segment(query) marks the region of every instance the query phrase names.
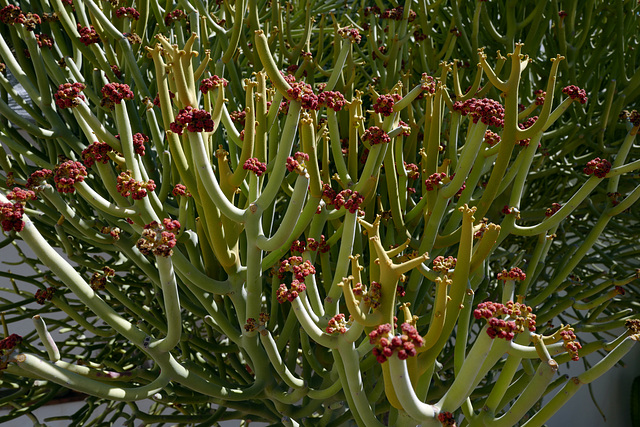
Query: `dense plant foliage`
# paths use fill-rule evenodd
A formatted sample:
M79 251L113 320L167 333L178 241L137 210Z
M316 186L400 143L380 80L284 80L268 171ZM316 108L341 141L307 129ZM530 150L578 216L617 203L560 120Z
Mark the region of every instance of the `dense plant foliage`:
M17 4L0 1L0 87L0 139L2 251L14 247L33 272L24 276L1 271L4 339L0 341L3 402L16 407L4 420L26 414L70 389L87 394L85 408L69 417L75 424L126 421L214 424L227 418L289 425L339 425L353 419L358 425L542 425L571 395L618 363L639 338L638 291L638 146L634 144L640 117L632 108L640 95L636 2L407 1L403 4L343 2L141 2L48 0ZM571 380L557 374L559 365L582 358L590 361L584 373ZM34 332L19 337L11 329L24 318L34 318ZM16 80L28 95L23 97L9 78ZM22 253L22 240L34 254ZM553 395L542 408L540 398Z

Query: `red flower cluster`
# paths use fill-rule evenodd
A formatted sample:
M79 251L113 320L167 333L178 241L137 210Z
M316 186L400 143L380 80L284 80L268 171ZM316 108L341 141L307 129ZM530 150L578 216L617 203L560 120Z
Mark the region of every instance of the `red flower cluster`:
M619 114L620 119L624 120L628 120L632 123L634 127L640 127L640 112L639 114L637 110L627 111L629 110L624 110Z
M132 19L134 20L138 20L140 18L140 14L135 8L131 7L121 7L117 9L115 13L118 18L124 18L122 17L128 16Z
M461 101L454 102L453 110L461 113L463 116L470 115L474 123L476 123L480 120L484 124L499 127L504 127L504 107L497 101L487 98L480 99L472 98L463 102Z
M572 357L572 361L579 361L579 350L583 348L577 340L577 338L572 328L568 328L560 332L560 336L562 337L563 341L563 346Z
M393 112L393 108L394 104L402 98L399 94L395 93L393 94L385 95L381 95L376 99L374 103L373 108L376 113L381 114L386 117L390 116Z
M538 117L539 116L533 116L529 118L523 123L519 123L518 126L521 130L524 130L530 127L537 121ZM525 139L517 141L519 145L522 146L528 147L530 142L530 138Z
M497 134L489 130L488 129L485 133L484 138L484 142L488 144L489 146L493 146L501 141L501 137Z
M333 201L333 206L334 204L336 210L338 210L343 206L351 213L357 212L360 206L364 201L364 196L361 195L356 191L349 189L345 189L347 190L343 190L337 194Z
M309 238L305 241L294 240L289 251L294 252L302 253L307 250L312 251L318 251L321 253L325 253L329 251L330 247L325 239L325 235L321 235L319 241L317 241L313 238Z
M340 92L336 91L323 91L318 94L318 102L320 106L325 106L332 109L336 112L340 111L346 103L344 96Z
M153 101L153 105L159 107L160 107L160 103L159 94L157 94L154 99ZM173 92L169 91L169 96L170 100L171 100L175 98L175 94Z
M172 249L177 243L175 234L172 232L180 229L180 223L176 220L172 220L166 217L161 224L155 221L149 224L145 225L141 238L136 242L136 247L145 255L153 254L157 256L168 257L173 255Z
M575 85L569 85L562 89L562 93L563 93L572 99L578 101L582 104L586 103L588 99L586 93L585 89L581 89Z
M57 191L64 193L75 193L75 188L74 186L76 182L83 182L87 174L85 166L81 163L76 161L68 160L56 166L54 170L54 179Z
M291 100L296 100L300 102L303 109L318 110L320 106L318 96L313 93L312 87L308 84L304 82L299 82L294 81L290 82L291 88L287 92L287 97Z
M199 89L204 94L208 93L211 90L222 86L224 87L228 86L228 81L225 79L215 75L211 77L206 78L201 81Z
M524 281L526 278L526 274L519 268L515 267L508 271L503 268L502 272L498 273L497 278L499 280L505 281L509 280L520 281Z
M438 419L444 427L456 427L457 425L454 417L452 413L448 412L444 411L446 412L440 412L438 415Z
M176 184L173 189L172 192L173 196L176 197L181 196L190 197L192 196L188 191L186 186L182 184Z
M179 9L176 9L175 11L167 13L165 16L164 21L165 25L168 26L172 23L176 21L186 19L187 16L185 12Z
M536 95L535 104L538 105L542 105L544 102L546 95L546 91L540 89L535 91L535 97Z
M478 304L477 308L472 312L476 319L486 318L489 325L487 333L492 339L497 338L505 339L510 342L517 333L521 333L527 330L533 333L536 329L536 315L532 314L532 308L521 303L509 301L507 304L503 304L490 302L485 302ZM503 320L497 316L505 316L511 320Z
M141 156L145 156L145 144L149 142L149 137L144 134L140 133L135 133L137 134L132 135L134 148L135 153ZM115 136L117 139L121 139L119 134Z
M53 177L53 171L46 169L42 169L36 171L31 174L26 183L26 187L30 189L39 190L41 186L42 186L46 179Z
M278 270L278 276L281 280L285 278L285 273L292 273L295 279L301 282L304 282L305 278L309 275L317 273L316 272L315 268L310 261L303 261L303 258L299 256L292 256L282 261L280 266Z
M37 25L39 25L43 22L39 15L30 12L25 15L21 12L19 8L18 9L20 12L10 24L20 24L24 26L27 31L34 31ZM15 9L10 11L9 15L14 13Z
M122 100L131 100L134 98L134 94L130 88L127 84L119 83L108 83L100 90L103 95L103 101L109 106L116 104L121 104Z
M365 305L375 310L377 308L380 306L382 285L378 282L372 281L368 291L362 283L357 283L353 288L353 292L356 297L356 299L364 301Z
M36 303L43 305L47 302L45 301L50 301L55 293L56 289L53 287L49 287L45 290L39 288L34 295Z
M36 37L37 43L38 45L41 49L47 47L45 48L52 49L53 47L53 39L49 36L45 34L37 34Z
M95 272L90 279L90 285L93 290L102 290L105 286L109 277L115 276L115 270L108 267L103 267L102 272Z
M84 84L76 82L77 83L65 83L60 85L54 96L56 104L59 108L72 108L78 105L78 98L85 100L85 96L81 94L82 90L86 87Z
M432 191L439 187L443 184L443 180L448 177L447 176L445 172L441 172L439 173L435 173L429 176L425 181L426 191Z
M131 175L131 171L124 172L121 172L117 179L117 183L116 190L124 197L132 196L133 200L139 200L147 196L147 191L154 191L156 187L155 183L151 178L148 182L136 181Z
M358 30L353 28L344 27L338 29L338 34L343 37L343 38L348 39L353 43L359 44L361 42L361 38L362 38Z
M309 161L309 155L303 152L296 152L293 156L289 156L286 161L286 166L288 171L291 172L295 171L297 173L302 175L305 173L305 169L304 162Z
M361 138L365 141L368 141L370 145L375 145L385 143L390 143L391 139L388 134L378 127L376 126L372 126L365 130L365 131Z
M80 42L87 46L100 42L100 38L93 26L85 27L84 28L81 24L77 24L77 30L80 35Z
M550 217L554 215L562 206L561 204L557 203L552 203L552 207L547 209L545 213L545 216Z
M212 132L214 128L214 123L211 118L211 114L205 110L195 109L188 105L185 109L180 110L179 114L176 116L175 121L170 124L170 130L178 135L182 135L185 126L188 132L200 132L204 131L208 132Z
M437 256L433 261L433 270L439 272L447 273L449 270L454 269L456 265L457 259L452 256L449 256L446 258L442 256Z
M229 113L229 114L231 118L234 123L238 123L239 125L244 126L245 124L246 117L246 113L243 109L239 111L233 111Z
M338 333L343 334L347 332L347 323L345 319L345 314L339 313L331 318L328 323L327 327L325 329L326 334L331 334Z
M22 13L21 8L10 4L0 9L0 22L7 25L13 25Z
M106 164L109 160L108 153L113 151L111 147L107 143L103 142L94 142L82 151L82 159L86 167L92 167L96 162Z
M596 157L596 158L588 162L586 166L583 170L584 174L590 175L592 174L599 178L604 178L608 174L612 167L611 163L607 160Z
M22 217L24 213L24 208L21 202L9 203L4 203L0 202L0 222L3 231L12 231L21 232L24 228L24 222L22 221Z
M392 20L399 21L403 19L404 9L402 6L398 6L398 7L387 9L381 14L381 19L388 19ZM415 20L417 16L416 11L410 10L408 18L408 22L411 22Z
M16 200L21 202L29 200L37 200L36 193L32 190L24 190L18 187L14 187L12 191L7 194L7 199L12 200Z
M427 73L423 73L421 79L421 88L424 92L428 92L429 93L434 94L436 90L437 80L433 77L428 75Z
M369 334L370 342L374 346L373 353L379 363L384 363L396 352L400 360L404 360L417 354L416 348L422 347L424 343L423 339L414 327L408 323L403 323L401 326L402 333L394 336L390 336L392 330L390 324L379 325L376 329Z
M11 350L22 342L22 337L16 334L11 334L11 335L1 340L0 341L0 354L5 354L3 353L7 350Z
M255 173L259 177L263 175L266 171L267 167L265 163L260 162L257 158L248 158L243 165L243 169L248 170Z
M283 283L280 284L277 293L277 300L279 303L283 303L287 301L291 302L298 297L300 293L306 290L306 286L304 283L294 279L291 283L290 289Z
M404 162L405 169L407 172L407 177L410 179L414 180L419 178L420 174L420 172L419 168L416 164Z

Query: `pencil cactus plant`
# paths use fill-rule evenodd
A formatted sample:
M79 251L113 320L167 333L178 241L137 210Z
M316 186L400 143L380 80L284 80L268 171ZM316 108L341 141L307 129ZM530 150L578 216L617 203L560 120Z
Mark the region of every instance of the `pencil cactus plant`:
M611 119L638 96L637 51L619 45L618 80L601 95L602 80L588 78L565 65L600 60L601 51L586 48L597 34L625 33L628 2L614 10L594 1L614 18L593 23L573 3L566 13L550 3L468 2L417 2L367 7L358 3L200 2L115 2L45 0L17 5L2 1L0 55L6 69L28 93L24 98L3 74L0 127L3 247L15 246L34 273L20 276L3 271L2 401L16 407L5 419L26 414L69 388L86 394L87 407L68 417L78 424L88 419L212 424L228 418L294 425L337 425L353 420L359 425L541 425L574 393L618 363L640 336L633 281L639 275L631 256L638 242L625 240L636 223L639 186L629 187L640 166L634 141L640 125L640 114L625 111L619 124ZM617 235L618 260L612 271L601 271L611 254L598 246L609 224L628 230ZM557 374L562 364L600 352L597 363L572 380ZM11 332L13 323L32 316L34 332L21 337ZM594 142L577 138L587 124L599 130ZM8 97L25 110L29 119L9 108ZM576 231L580 219L591 229L583 235ZM504 29L491 17L507 13ZM18 239L30 246L33 256L21 252ZM538 401L561 387L543 408ZM526 29L530 35L524 44L515 42ZM605 56L601 74L613 72ZM106 409L95 415L91 409L104 402ZM154 403L147 411L138 404L145 399ZM618 332L610 341L600 335Z

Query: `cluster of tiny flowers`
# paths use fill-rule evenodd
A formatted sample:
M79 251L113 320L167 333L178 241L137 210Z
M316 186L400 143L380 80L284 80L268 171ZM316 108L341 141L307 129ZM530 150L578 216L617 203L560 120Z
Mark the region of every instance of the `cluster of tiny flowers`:
M82 90L86 87L84 84L76 82L77 83L66 83L59 85L58 89L54 95L54 98L57 106L62 109L67 108L72 108L78 105L78 98L85 100L85 96L81 94Z
M176 116L175 121L170 124L170 130L178 135L182 135L185 126L188 132L200 132L204 131L208 132L212 132L214 128L214 123L211 118L211 114L205 110L195 109L188 105L185 109L180 110L179 114Z
M26 183L26 187L30 189L38 191L42 189L42 187L45 183L46 179L53 177L53 171L46 169L42 169L36 171L31 174Z
M343 28L339 28L338 30L338 34L343 37L343 38L348 39L352 42L358 44L361 42L361 38L362 38L358 30L353 28L345 27Z
M428 75L427 73L423 73L421 77L421 89L425 92L432 94L434 94L436 90L436 86L437 80L433 77Z
M338 333L343 334L347 332L347 327L348 325L345 319L345 314L339 313L331 318L328 323L327 327L325 329L326 334L333 334Z
M416 348L422 347L424 343L423 339L414 327L408 323L402 323L401 328L402 333L392 336L390 335L392 330L391 325L387 324L380 325L369 334L370 344L374 345L373 353L379 363L384 363L396 352L400 360L404 360L417 354Z
M539 89L541 90L536 90L534 94L535 94L535 101L534 101L536 105L542 105L544 102L546 95L546 91Z
M441 256L437 256L433 261L433 270L439 272L447 273L449 270L454 269L456 265L457 259L452 256L445 257Z
M292 81L290 84L291 88L287 90L287 95L288 99L292 100L296 100L300 102L303 109L314 110L318 110L320 106L318 97L313 91L312 86L304 82L300 82Z
M114 104L121 104L122 100L132 100L134 97L134 93L127 84L119 83L107 83L101 90L103 97L103 105L111 106Z
M120 237L121 229L117 227L112 227L106 226L101 229L101 233L104 234L108 234L116 241L120 239Z
M510 301L506 304L487 302L480 303L473 312L474 317L477 319L485 318L489 326L487 333L492 339L497 338L505 339L510 342L514 337L516 333L520 333L526 330L533 332L536 330L536 315L532 314L532 308L521 303ZM500 319L498 316L507 316L510 320Z
M370 145L374 145L386 143L390 143L391 139L388 134L378 127L376 126L371 126L363 132L362 138L364 141L368 141Z
M33 31L37 25L41 24L42 21L39 15L32 13L28 13L25 15L20 8L20 7L12 5L8 5L0 10L0 22L8 25L19 24L24 25L28 31Z
M132 19L134 20L138 20L140 18L140 14L135 8L131 7L121 7L117 9L115 13L118 18L124 18L122 17L128 16Z
M122 73L118 66L116 65L111 65L110 67L115 76L119 79L123 78L122 77Z
M76 161L68 160L56 166L54 170L54 179L57 191L63 193L75 193L75 188L74 186L76 182L83 182L87 174L85 166L81 163Z
M640 127L640 112L639 114L637 110L627 111L629 110L623 110L620 114L620 119L624 120L628 120L632 123L634 127Z
M201 81L199 89L204 94L208 93L211 90L222 86L225 87L229 85L227 80L216 75L213 76L206 78Z
M454 417L452 413L451 412L443 411L445 412L440 412L438 415L438 419L444 427L456 427L457 425Z
M147 196L147 191L154 191L156 187L155 183L151 178L148 182L136 181L131 175L131 171L124 172L121 172L117 179L117 184L116 189L123 197L127 197L131 196L134 200L140 200Z
M109 277L115 276L115 271L109 267L103 267L102 272L95 272L90 279L90 285L93 290L100 290L104 289Z
M176 220L165 218L162 224L155 221L145 226L140 239L137 241L136 246L144 255L148 255L152 253L157 256L170 257L173 253L172 249L177 243L175 234L172 231L177 231L180 227L180 223Z
M364 301L365 305L369 307L374 310L380 306L381 302L381 295L382 285L378 282L372 281L370 286L367 291L366 286L361 283L357 283L353 288L353 292L356 299Z
M586 166L583 170L584 174L590 175L592 174L599 178L604 178L608 174L612 167L611 163L607 160L596 157L596 158L588 162Z
M12 191L7 194L7 199L14 200L22 202L30 200L36 200L37 198L36 193L32 190L25 190L18 187L14 187Z
M230 116L233 122L239 124L240 126L244 126L245 124L246 117L246 113L243 109L239 111L233 111L229 113Z
M43 305L48 301L50 301L53 297L55 293L56 289L53 287L49 287L44 290L42 289L38 289L35 294L34 296L35 300L35 302L41 305Z
M524 130L530 127L537 121L538 117L539 116L535 116L528 118L526 122L522 123L519 123L518 126L521 130ZM520 146L528 147L530 142L530 137L525 139L517 141Z
M563 346L572 357L570 358L574 361L579 361L579 350L583 348L577 340L577 338L572 328L568 328L560 332L560 335L563 340Z
M142 133L137 133L132 135L134 150L135 153L141 156L145 156L145 144L149 142L149 137ZM119 134L115 136L117 139L121 139Z
M508 215L514 213L515 211L514 209L507 205L506 205L502 208L501 212L505 215Z
M346 189L339 192L333 200L333 204L337 210L344 206L350 213L354 213L358 211L361 205L364 201L364 196L354 190Z
M484 142L488 144L489 146L493 146L500 142L501 141L501 137L497 134L489 130L488 129L485 133L484 138Z
M309 260L303 262L303 258L299 256L292 256L282 261L280 266L278 270L278 276L280 279L284 279L286 273L292 273L295 279L301 282L304 282L305 278L310 275L316 273L315 267L311 263Z
M392 94L386 95L380 95L376 100L373 105L373 109L375 113L381 114L386 117L390 116L393 112L393 107L395 103L401 99L400 95L396 93Z
M243 169L248 170L254 173L259 177L265 173L267 169L266 163L261 162L256 158L248 158L243 165Z
M435 173L429 176L425 181L426 191L432 191L438 188L443 184L443 179L447 178L447 174L445 172L441 172L439 173Z
M174 189L173 188L172 193L174 197L182 196L187 197L191 197L191 195L188 191L186 186L182 184L175 184Z
M418 166L416 164L404 162L404 166L406 171L407 171L407 176L408 178L413 180L418 179L420 175L420 171Z
M551 208L548 208L545 213L545 216L550 217L554 215L562 206L561 204L557 203L552 203L552 204Z
M340 111L346 103L344 96L340 92L336 91L323 91L318 94L318 102L320 106L325 106L332 109L336 112Z
M80 42L87 46L100 42L100 38L93 26L85 27L84 28L81 24L77 24L77 30L80 35Z
M53 39L49 36L45 34L37 34L36 37L37 43L40 48L45 48L52 49L53 47Z
M297 298L301 292L306 291L306 286L304 283L297 280L293 280L289 289L284 283L279 285L277 292L277 300L279 303L283 303L287 301L291 302Z
M470 115L474 123L480 121L484 124L499 127L504 127L504 107L497 101L487 98L480 99L472 98L465 101L459 101L455 102L453 107L454 111L460 112L463 116Z
M0 341L0 354L4 354L5 350L10 350L14 348L22 342L22 337L16 334L11 334L11 335L1 340Z
M526 274L519 268L515 267L508 270L504 269L499 273L497 275L497 279L504 281L510 280L519 281L524 281L526 278Z
M403 19L404 12L404 8L401 6L393 8L387 9L379 16L383 19L387 19L399 21ZM417 17L416 11L410 10L408 18L408 22L413 22Z
M321 235L319 241L313 238L309 238L305 241L294 240L289 251L294 252L302 253L308 250L311 251L318 251L321 253L325 253L329 251L330 247L326 240L324 235Z
M582 104L586 103L588 99L586 93L585 89L581 89L575 85L569 85L562 89L562 93L563 93L572 99L578 101Z
M92 167L96 162L106 164L109 160L108 153L113 151L110 145L104 142L94 142L82 151L82 159L86 167Z
M295 172L302 175L305 174L305 167L304 162L309 161L309 155L303 152L297 152L292 156L287 157L286 164L287 170L290 172Z
M186 19L186 15L187 16L185 12L179 9L176 10L165 15L164 22L166 26L168 26L173 22L180 20Z
M625 321L625 328L630 331L631 335L636 335L640 334L640 319L629 319Z
M24 213L24 208L21 202L9 203L4 203L0 202L0 221L3 231L12 231L21 232L24 228L24 222L22 221L22 217Z

